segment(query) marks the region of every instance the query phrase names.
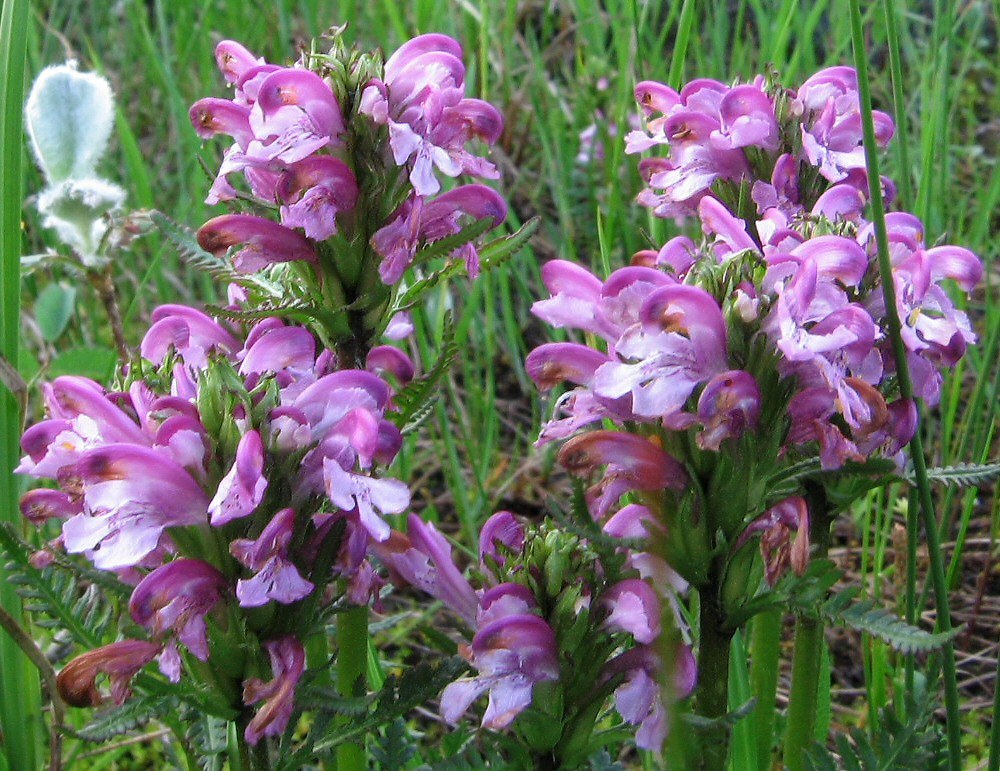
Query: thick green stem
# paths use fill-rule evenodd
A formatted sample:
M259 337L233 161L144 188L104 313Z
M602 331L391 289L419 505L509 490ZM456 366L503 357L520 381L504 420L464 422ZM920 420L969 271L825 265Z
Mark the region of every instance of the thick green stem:
M783 751L784 767L790 771L805 771L805 753L815 737L820 674L824 640L824 627L821 620L802 616L797 620L792 665L792 681ZM814 546L814 557L824 558L829 550L830 531L833 515L824 489L816 485L806 485L806 499L810 520L810 538Z
M759 771L766 771L772 767L772 756L776 694L779 671L782 613L776 610L763 613L755 617L752 622L751 651L752 662L750 675L752 692L757 701L751 720L756 741Z
M733 632L724 627L725 617L709 585L709 589L701 593L699 615L698 683L695 702L698 715L711 719L723 717L728 711L728 693L730 648ZM720 724L703 732L701 736L701 751L696 767L705 771L718 771L725 769L729 750L730 734L728 726Z
M790 771L802 771L806 768L804 753L812 743L815 732L820 666L824 633L823 626L817 619L800 617L796 625L792 670L792 687L787 717L784 751L784 765Z
M338 687L341 694L348 697L362 695L364 691L365 677L367 666L368 632L368 609L365 605L349 609L338 616L338 648L337 661ZM363 746L352 743L343 743L337 747L337 771L364 771L366 765Z

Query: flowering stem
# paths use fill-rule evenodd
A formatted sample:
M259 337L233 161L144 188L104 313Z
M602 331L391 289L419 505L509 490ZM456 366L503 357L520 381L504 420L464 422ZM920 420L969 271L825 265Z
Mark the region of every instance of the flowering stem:
M362 696L365 680L368 643L368 610L366 606L358 606L349 609L338 616L338 645L337 662L338 684L340 693L346 697ZM362 771L367 768L363 747L353 743L342 743L337 748L337 771Z
M708 588L700 593L698 669L698 688L696 694L696 711L701 717L716 719L724 717L728 710L728 686L730 647L733 632L724 627L725 617L712 590L713 584L709 584ZM702 750L697 767L706 771L726 768L730 736L728 727L721 723L704 731L701 736Z
M762 771L772 768L771 754L773 743L775 701L779 670L780 644L782 621L782 613L777 610L761 613L753 619L751 643L752 664L750 673L752 692L757 701L752 718L757 745L758 768Z
M858 79L872 215L878 253L879 267L889 330L898 377L900 393L903 400L914 401L913 390L906 350L901 334L901 322L898 314L889 249L877 154L861 12L858 0L851 0L850 5L853 48ZM938 525L935 518L921 436L919 428L909 442L926 541L937 614L937 630L942 634L952 630L946 581L941 555ZM961 729L955 655L952 641L948 640L942 647L949 756L949 767L954 771L961 767ZM925 187L931 180L924 178Z

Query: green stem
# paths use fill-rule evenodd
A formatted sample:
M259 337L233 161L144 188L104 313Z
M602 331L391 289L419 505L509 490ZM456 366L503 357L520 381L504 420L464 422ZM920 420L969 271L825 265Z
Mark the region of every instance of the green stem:
M861 102L862 121L872 214L878 252L879 267L889 330L898 377L901 399L915 402L905 346L901 334L901 322L897 313L893 312L897 307L888 242L873 121L867 61L859 0L850 0L852 36ZM910 447L928 553L937 614L937 631L947 633L952 629L946 580L940 549L940 541L930 489L921 435L917 429L910 443ZM949 766L952 771L960 771L962 756L960 715L955 657L953 641L949 640L941 649L944 677L949 759ZM925 188L931 181L926 176L922 181Z
M751 634L751 650L752 662L750 675L752 692L757 701L752 718L752 732L756 738L759 771L766 771L772 767L772 756L776 694L779 671L782 613L776 610L760 614L753 619Z
M363 695L367 665L368 617L368 607L358 605L338 615L338 647L337 662L338 684L340 693L347 697ZM363 746L346 742L337 746L337 771L364 771L366 765Z
M700 593L699 606L698 684L695 699L696 711L699 716L712 719L724 717L728 711L728 694L730 646L733 632L725 628L725 618L716 598L712 592L710 583L709 589ZM697 767L706 771L718 771L726 767L730 740L730 732L728 726L721 724L704 731L701 736L701 751Z
M820 685L819 681L824 641L824 627L820 619L800 616L796 623L792 668L792 679L783 752L784 764L789 771L805 771L805 752L813 742L816 730L817 705ZM833 514L823 488L813 485L807 485L806 496L810 520L810 540L815 545L814 554L816 558L824 558L829 550L830 530Z
M815 732L817 699L819 690L819 676L824 634L823 626L818 619L800 617L796 624L792 671L792 687L787 717L784 751L784 765L790 771L802 771L806 768L804 753L812 743Z

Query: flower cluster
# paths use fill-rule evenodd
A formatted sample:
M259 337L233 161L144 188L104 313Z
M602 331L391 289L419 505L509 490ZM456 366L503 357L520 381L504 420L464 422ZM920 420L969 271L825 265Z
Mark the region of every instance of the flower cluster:
M668 144L670 156L642 161L652 188L638 197L662 216L695 215L701 237L676 236L658 250L645 250L603 280L576 264L556 260L545 265L541 274L551 296L534 304L533 313L553 326L581 332L589 341L544 344L528 355L527 371L543 391L569 383L538 442L563 441L559 461L574 475L597 479L586 491L592 516L603 523L624 503L645 505L666 528L663 556L689 582L699 588L725 580L730 601L756 591L755 574L773 584L789 566L802 573L809 554L809 517L800 488L780 481L789 465L802 461L818 474L883 457L904 464L903 448L917 430L917 405L901 397L888 331L890 313L899 318L916 395L932 406L939 401L943 368L953 366L975 339L968 316L949 299L946 281L970 292L982 276L982 264L969 250L952 245L928 246L921 221L901 211L887 216L896 309L885 308L873 226L865 218L868 196L856 78L851 69L837 66L812 76L794 93L760 79L730 88L713 81L695 80L678 93L658 83L640 83L635 94L649 117L649 133L629 135L630 151ZM712 554L733 554L759 535L767 576L740 568L720 575ZM892 120L876 113L877 141L881 147L892 137Z
M377 57L336 49L336 55L306 55L290 68L267 63L234 41L222 41L215 50L219 69L234 89L233 99L204 98L191 107L190 118L199 136L207 140L221 134L232 138L207 201L212 204L241 197L278 211L280 223L252 214L223 215L206 223L198 234L202 247L220 256L237 247L232 255L236 269L250 273L277 262L306 261L323 271L321 243L340 235L337 250L375 250L379 275L385 284L397 284L422 246L459 233L470 223L483 223L477 233L501 224L508 214L503 199L491 189L479 184L463 185L443 194L435 172L452 178L464 175L494 180L499 175L493 164L467 149L472 139L495 145L504 127L501 115L490 103L466 96L461 46L447 35L427 34L408 41L382 64ZM478 252L470 236L453 250L453 256L464 261L472 278L479 272ZM351 270L337 264L333 271L342 283L355 284ZM242 176L247 193L236 188Z
M366 604L379 586L367 556L369 543L387 540L391 530L382 515L400 513L410 504L406 484L375 473L392 462L401 445L400 431L385 417L394 391L387 378L400 385L413 377L413 364L399 348L379 347L368 353L368 370L341 369L330 351L318 352L312 332L271 317L255 324L244 337L198 310L182 306L160 306L141 345L142 363L132 363L121 391L110 392L82 377L59 377L43 390L49 418L26 430L19 473L57 481L57 488L29 491L21 507L31 521L63 520L58 546L135 585L128 608L133 621L148 632L151 641L83 655L86 663L67 666L75 693L94 694L93 678L102 671L124 679L113 690L118 701L127 693L127 674L157 656L161 671L176 683L183 667L181 647L195 660L208 662L219 645L231 654L244 626L228 621L238 610L248 619L246 633L265 646L275 678L268 684L251 678L245 682L245 704L265 702L246 731L248 741L283 732L290 715L295 684L303 672L302 638L317 624L317 608L335 603ZM263 616L246 615L246 610L268 606L273 612Z
M411 515L407 534L397 532L375 549L398 585L412 585L444 602L460 616L471 632L471 643L459 648L476 674L448 685L441 697L441 713L449 723L456 723L477 697L488 692L489 700L482 726L498 730L513 725L537 751L547 752L558 746L569 766L573 753L585 746L594 722L587 723L587 704L599 707L610 695L624 721L637 727L637 746L659 750L668 731L667 703L688 694L694 686L694 665L689 649L677 639L675 657L667 664L676 677L672 695L661 694L662 652L670 646L661 639L661 606L654 584L666 595L678 578L652 554L623 552L604 559L583 540L547 526L527 527L508 511L493 514L480 531L479 565L473 570L479 589L475 589L454 563L450 545L433 526ZM648 537L649 511L635 505L617 515L605 528L607 536L633 540ZM513 722L528 710L525 720Z
M646 129L628 134L626 152L635 153L657 146L667 146L668 156L645 158L639 168L649 186L638 198L662 217L680 217L695 214L699 203L715 187L752 183L753 200L764 208L779 204L792 209L814 201L813 188L824 181L844 184L862 193L867 190L860 106L856 72L848 67L831 67L812 76L795 92L787 92L761 75L751 83L728 86L710 79L693 80L678 92L662 83L647 81L637 84L636 96L647 119ZM894 134L894 124L887 114L874 112L878 145L886 146Z

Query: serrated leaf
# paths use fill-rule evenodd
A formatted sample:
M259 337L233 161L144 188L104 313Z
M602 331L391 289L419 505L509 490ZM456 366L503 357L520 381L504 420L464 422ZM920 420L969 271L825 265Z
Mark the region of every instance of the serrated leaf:
M34 310L37 324L44 339L49 342L54 342L61 336L74 312L76 293L76 288L60 282L47 285L39 294L34 305Z
M1000 477L1000 463L985 464L961 463L950 466L928 469L927 473L929 481L958 487L969 487L978 486L995 481ZM905 477L911 484L915 483L912 472Z
M205 271L221 281L235 283L262 293L267 297L276 298L284 297L281 287L256 273L242 273L236 270L231 263L203 249L198 242L195 232L158 211L151 211L150 218L162 235L176 247L183 260L195 269Z
M337 724L316 742L314 751L326 750L360 735L366 734L380 726L386 725L433 698L448 684L454 681L468 667L460 657L452 657L436 664L423 663L405 671L402 676L389 675L381 691L374 696L375 708L366 718L352 721L349 725Z
M427 417L419 417L430 409L429 404L436 396L438 384L447 372L458 354L458 348L455 342L455 331L450 313L445 317L443 334L439 355L432 368L422 376L413 380L393 397L398 410L392 417L401 429L406 428L411 431L414 420L421 421Z
M943 633L932 633L910 624L886 608L878 607L874 600L853 601L859 589L852 588L836 594L819 608L819 614L826 622L845 625L878 638L894 649L903 653L922 652L938 649L957 636L965 627L959 627Z
M391 771L404 768L409 761L416 756L417 748L406 727L405 720L397 719L387 726L383 734L370 748L371 755L380 768Z
M418 265L440 256L447 255L459 248L475 240L495 226L493 219L488 217L475 221L457 233L440 239L419 250L414 257L412 265Z
M147 723L158 715L175 710L178 705L176 699L168 696L140 694L132 697L121 706L97 713L92 721L78 731L73 732L76 737L84 741L95 743L107 741L115 737L132 732L136 728Z
M514 233L486 244L479 250L480 260L483 269L495 267L516 254L538 230L541 220L536 216L527 221L519 230Z

